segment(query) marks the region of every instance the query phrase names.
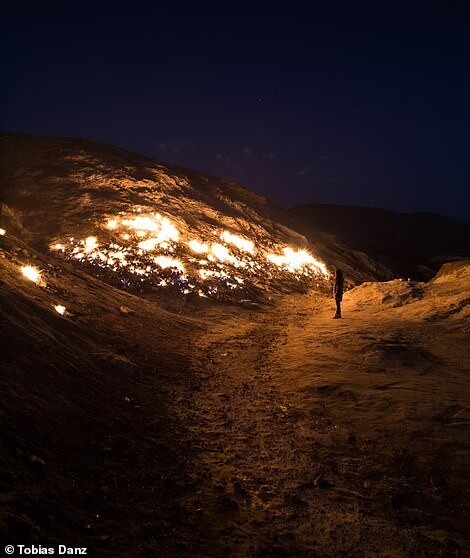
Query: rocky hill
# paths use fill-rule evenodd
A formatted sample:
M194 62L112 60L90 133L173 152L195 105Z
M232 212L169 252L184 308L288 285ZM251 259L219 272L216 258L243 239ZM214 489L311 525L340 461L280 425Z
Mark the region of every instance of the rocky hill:
M384 282L372 281L393 272L266 200L233 183L165 165L114 147L80 140L7 135L2 137L0 252L0 538L7 544L86 546L90 556L115 558L238 556L467 556L470 546L466 521L470 491L468 478L470 266L468 262L449 263L428 283L394 279ZM333 265L343 266L350 283L361 283L344 294L343 320L333 320L329 273Z
M297 217L305 220L313 231L321 231L334 235L340 242L354 250L364 251L370 256L384 265L394 270L396 274L422 280L429 280L439 269L443 263L470 258L470 225L452 220L437 214L427 213L413 213L407 214L376 208L320 204L306 204L291 208L291 213Z
M151 159L111 146L83 140L51 138L5 134L1 138L1 226L36 249L49 252L87 268L97 275L124 288L137 289L172 290L188 296L210 296L225 300L257 298L262 291L321 287L332 265L342 265L351 281L390 277L392 273L363 254L346 250L332 238L320 233L307 238L300 233L294 216L268 200L232 182L159 163Z

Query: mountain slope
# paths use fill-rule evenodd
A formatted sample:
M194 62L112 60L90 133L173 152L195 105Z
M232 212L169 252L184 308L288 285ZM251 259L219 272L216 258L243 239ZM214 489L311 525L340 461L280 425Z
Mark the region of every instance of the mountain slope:
M189 302L170 313L157 300L115 288L68 261L56 261L7 234L0 238L0 313L3 351L0 360L0 535L9 544L65 544L86 547L97 556L140 558L151 555L234 556L370 555L464 555L469 546L464 518L468 510L468 363L469 262L448 266L429 284L405 282L365 283L345 294L343 321L331 320L334 304L314 290L309 294L283 294L257 310L207 301L203 308ZM25 255L44 271L46 283L36 284L17 272ZM62 315L54 310L58 302L68 309Z
M79 263L122 287L164 287L189 295L215 296L227 300L258 297L262 290L302 289L321 286L328 274L327 266L342 265L351 281L391 276L391 272L362 254L351 253L329 237L320 233L307 238L299 232L296 218L278 206L234 183L164 164L112 146L81 140L4 134L2 138L1 178L2 226L42 251L52 249L57 255Z
M469 262L447 264L429 284L396 279L382 283L369 281L391 272L265 200L232 183L164 165L117 148L84 141L6 135L3 139L0 239L0 537L6 544L67 545L88 548L88 556L135 558L151 556L237 557L300 556L462 556L468 554L469 450L468 317L470 305ZM285 262L285 247L345 268L348 280L363 283L345 293L343 320L334 320L329 280L312 260ZM144 259L159 266L137 283L123 284L139 273L126 273L121 257L140 270ZM202 269L221 273L198 283L198 291L186 293L182 278ZM190 240L209 246L196 258ZM185 266L183 275L178 267L163 267L165 257ZM244 280L236 294L228 285L236 276Z
M430 279L437 271L443 263L470 257L470 225L457 222L437 214L427 213L419 213L405 214L382 209L324 204L307 204L294 207L290 210L292 214L309 222L314 231L322 231L336 236L340 242L354 250L363 250L372 257L405 277L411 276L417 279Z

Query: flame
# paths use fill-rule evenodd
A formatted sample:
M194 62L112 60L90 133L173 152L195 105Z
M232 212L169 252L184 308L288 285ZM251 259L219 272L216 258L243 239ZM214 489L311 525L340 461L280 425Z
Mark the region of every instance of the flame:
M208 278L208 277L212 277L217 273L211 270L201 269L200 268L199 273L200 277L204 280Z
M221 292L231 289L246 290L249 276L263 280L275 277L277 267L282 274L289 273L297 280L302 278L311 283L312 278L321 274L327 277L328 273L325 264L313 257L308 251L287 246L279 246L271 253L247 237L233 233L228 230L213 229L205 234L203 238L189 231L188 238L182 235L172 218L158 213L143 213L141 208L135 208L132 214L108 215L100 226L108 231L105 239L89 236L83 239L69 237L63 244L59 242L50 246L51 250L63 253L65 257L115 273L118 281L128 288L137 288L147 282L160 287L172 287L184 294L191 292L204 296L216 295L219 287L225 287Z
M33 266L29 265L21 267L21 271L24 277L33 282L36 284L39 284L41 280L41 273L39 269Z
M255 246L252 241L240 236L233 234L228 231L223 231L220 236L222 240L229 244L236 246L240 250L254 255L255 250Z
M85 250L84 248L85 253L88 253L93 251L98 246L97 239L97 238L93 236L90 236L85 239Z
M145 216L139 216L132 219L126 219L122 220L122 224L127 227L134 230L151 231L158 231L160 227L157 220L151 217Z
M157 233L158 242L171 241L177 242L179 238L179 231L168 218L157 213L153 216L144 216L140 215L131 219L123 219L122 224L129 229L137 231L136 234L141 237L150 232L154 232Z
M138 247L143 250L154 250L155 248L159 243L159 242L158 238L151 238L144 241L139 242Z
M216 243L217 244L212 244L211 248L211 252L214 257L223 262L228 260L231 257L228 249L224 246Z
M153 261L159 266L163 268L163 269L170 268L175 268L184 273L184 266L179 260L172 258L164 256L157 256L159 257L155 257Z
M123 251L119 251L117 252L111 252L109 253L108 262L109 260L116 261L114 260L119 260L121 264L122 265L126 266L127 264L126 256L124 252ZM105 256L105 253L101 255Z
M192 251L198 254L203 254L208 252L210 247L206 244L202 243L197 240L192 240L188 242L188 245Z
M272 254L267 254L267 259L279 267L283 267L291 271L295 271L300 270L304 267L313 267L327 277L329 274L325 264L316 259L306 250L302 250L294 251L291 247L286 247L283 249L284 255Z
M6 234L6 230L2 228L0 228L0 236L4 236Z
M61 315L64 315L66 311L66 307L62 305L58 304L59 305L54 305L54 309L57 310L55 311Z
M227 262L233 265L237 266L241 265L240 261L235 256L234 257L226 247L218 243L211 244L211 254L208 259L213 262L215 258L216 259L221 262Z

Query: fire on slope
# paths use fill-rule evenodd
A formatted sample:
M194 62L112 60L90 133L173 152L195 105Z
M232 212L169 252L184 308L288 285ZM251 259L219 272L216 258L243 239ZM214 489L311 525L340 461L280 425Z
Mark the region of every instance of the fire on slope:
M249 284L267 284L274 279L300 281L310 283L326 279L329 275L326 265L314 257L306 250L278 245L268 240L257 243L245 236L224 229L213 227L204 234L204 238L190 230L185 222L178 226L173 218L153 212L145 212L139 207L132 212L109 216L98 224L99 233L82 238L71 237L51 245L51 250L61 253L68 259L87 265L104 274L112 274L125 288L142 288L148 285L160 287L172 287L183 294L193 293L203 297L213 296L220 298L235 292L242 294Z

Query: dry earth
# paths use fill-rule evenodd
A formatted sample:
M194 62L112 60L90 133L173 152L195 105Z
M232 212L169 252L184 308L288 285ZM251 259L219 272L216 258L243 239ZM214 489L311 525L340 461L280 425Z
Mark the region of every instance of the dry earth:
M88 556L135 558L184 556L205 557L322 557L326 556L461 557L470 555L468 535L469 466L469 262L447 264L429 284L400 281L365 283L345 294L344 320L332 320L333 306L326 279L309 291L284 271L272 282L268 266L244 271L246 286L238 298L207 299L151 284L139 294L118 289L108 275L49 251L50 244L71 236L83 239L93 233L106 240L103 224L109 216L136 211L163 211L180 228L182 258L192 234L213 243L215 231L230 230L253 239L265 251L278 244L307 248L329 265L342 266L348 285L396 276L393 271L321 233L302 236L296 216L232 182L169 166L112 146L81 140L4 134L0 138L4 154L0 160L0 239L0 542L7 544L64 544L89 548ZM21 276L21 266L32 263L44 272L40 286ZM53 309L57 303L67 307L64 317ZM259 301L259 305L243 302L241 297Z
M370 283L348 294L343 321L332 321L332 305L314 296L286 297L270 310L222 321L198 338L195 344L195 359L202 374L201 387L193 398L192 431L200 461L195 477L206 478L195 494L192 509L220 518L213 522L214 555L263 556L440 556L465 555L465 526L469 488L467 475L469 410L468 401L468 327L459 320L444 325L430 299L443 295L444 285L424 287L429 298L403 304L404 296L421 287L398 281L381 285L387 300L374 296L377 286ZM470 301L455 290L446 303L457 312Z
M64 263L59 270L49 263L47 288L19 279L14 257L1 258L2 337L5 346L1 369L2 496L1 533L9 543L64 543L88 547L95 556L464 556L468 554L468 437L469 415L468 359L469 265L448 265L439 278L429 284L398 282L364 284L346 294L343 320L332 320L332 302L317 294L280 296L264 307L242 308L210 303L165 302L167 311L156 298L142 298L117 290ZM72 314L64 319L49 310L59 295Z

